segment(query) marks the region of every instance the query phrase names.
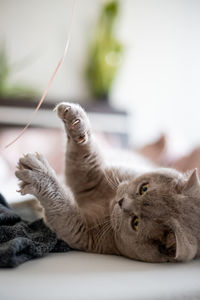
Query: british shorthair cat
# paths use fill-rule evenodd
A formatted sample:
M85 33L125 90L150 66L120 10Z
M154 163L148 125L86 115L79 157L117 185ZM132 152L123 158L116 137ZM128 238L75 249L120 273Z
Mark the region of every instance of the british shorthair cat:
M200 185L197 170L186 173L182 173L170 168L156 169L151 172L139 174L134 170L134 165L128 169L117 167L109 167L104 161L91 132L89 119L83 109L77 104L62 102L56 108L57 114L64 124L67 137L67 145L65 161L65 171L66 185L62 184L45 158L39 154L28 154L19 159L16 175L19 179L21 194L31 194L37 197L44 209L46 224L56 233L58 237L65 241L73 248L89 252L122 255L134 259L149 262L164 262L187 261L200 256Z

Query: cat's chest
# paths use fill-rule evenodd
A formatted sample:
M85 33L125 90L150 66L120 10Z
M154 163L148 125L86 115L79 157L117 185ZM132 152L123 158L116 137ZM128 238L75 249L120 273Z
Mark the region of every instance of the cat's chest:
M110 216L111 206L114 198L113 197L101 198L95 200L97 201L89 201L86 203L85 201L81 208L86 218L88 224L92 224L94 225L103 223L105 219L110 218Z

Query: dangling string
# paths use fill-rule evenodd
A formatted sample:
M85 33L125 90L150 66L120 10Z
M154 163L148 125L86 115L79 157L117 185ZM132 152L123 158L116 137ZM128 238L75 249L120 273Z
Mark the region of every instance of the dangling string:
M72 10L71 18L70 22L68 38L66 43L63 55L60 59L49 81L46 87L38 104L33 113L31 118L27 124L15 139L5 146L5 148L7 148L13 144L21 137L32 122L35 116L43 102L52 83L56 75L66 56L71 38L72 32L72 28L74 17L74 13L76 4L76 0L74 0Z

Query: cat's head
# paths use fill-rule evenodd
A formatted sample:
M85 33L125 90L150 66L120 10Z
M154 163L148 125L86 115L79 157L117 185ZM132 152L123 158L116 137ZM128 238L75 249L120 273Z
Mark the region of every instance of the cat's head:
M118 188L116 197L113 203L111 222L114 229L117 247L122 254L131 258L151 262L180 261L185 261L194 258L197 253L198 243L200 232L200 187L197 170L195 170L189 174L183 174L171 169L161 169L154 172L144 174L131 180L121 183Z

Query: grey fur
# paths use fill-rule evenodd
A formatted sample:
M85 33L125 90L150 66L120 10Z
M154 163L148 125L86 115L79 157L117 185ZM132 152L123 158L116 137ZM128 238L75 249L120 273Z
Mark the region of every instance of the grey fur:
M16 176L20 179L21 194L32 194L37 197L44 209L46 222L49 227L57 233L58 237L66 241L71 247L89 252L123 255L133 259L151 262L186 261L200 256L200 186L197 171L189 174L184 174L171 169L161 169L148 173L137 175L134 171L106 167L92 135L89 121L85 112L79 105L68 103L61 103L56 108L58 116L63 120L68 139L67 143L65 175L66 179L66 186L60 183L55 173L42 155L38 154L28 154L19 160ZM142 196L139 189L143 183L148 183L148 189ZM137 232L131 224L136 216L139 222Z

